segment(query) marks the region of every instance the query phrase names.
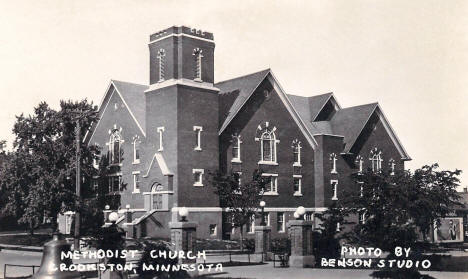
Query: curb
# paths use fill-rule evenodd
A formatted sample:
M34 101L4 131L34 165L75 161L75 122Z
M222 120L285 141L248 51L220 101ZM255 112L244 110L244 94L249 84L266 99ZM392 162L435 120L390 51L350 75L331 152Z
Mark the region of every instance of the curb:
M43 247L26 246L10 245L4 244L0 244L0 250L8 250L19 251L38 252L43 252Z

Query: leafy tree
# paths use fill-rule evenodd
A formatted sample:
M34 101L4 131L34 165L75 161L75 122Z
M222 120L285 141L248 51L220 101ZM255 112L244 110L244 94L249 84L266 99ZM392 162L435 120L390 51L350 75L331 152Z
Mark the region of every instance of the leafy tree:
M348 237L348 233L341 233L339 229L350 223L347 218L349 215L348 209L340 207L336 202L333 202L325 212L316 214L316 216L321 222L317 233L316 231L314 237L314 254L318 262L322 258L339 258L341 249L340 240Z
M237 173L224 174L218 171L214 173L210 173L208 177L211 185L213 185L215 189L215 193L219 196L221 206L227 208L230 218L230 220L234 227L239 227L241 235L240 240L241 249L243 249L243 230L246 224L250 222L252 217L258 212L259 206L267 180L258 169L253 172L251 181L244 183L239 183L239 174Z
M75 147L76 123L80 122L80 132L83 137L92 123L97 121L98 117L96 108L86 100L78 102L61 101L59 111L52 109L44 102L40 103L34 110L34 114L27 116L21 115L17 117L13 130L16 137L13 144L13 149L10 160L2 174L0 182L6 193L6 203L4 211L17 217L19 223L28 224L31 231L40 224L44 217L51 218L52 224L56 226L56 218L58 213L67 210L80 210L82 205L75 194L75 178L76 172ZM99 147L92 145L88 145L80 139L80 163L83 179L82 190L90 187L91 178L98 173L92 166L93 159L96 159L99 153Z
M418 235L421 231L424 236L428 233L434 221L446 216L452 210L455 205L460 205L456 189L459 181L458 176L461 172L459 170L453 171L437 171L438 165L425 166L412 173L408 171L396 171L392 173L384 171L376 172L368 171L361 174L355 174L354 178L357 186L362 186L362 194L359 190L346 194L339 207L347 208L349 212L364 218L364 222L361 222L354 227L352 237L354 241L391 251L397 246L413 247L418 239Z

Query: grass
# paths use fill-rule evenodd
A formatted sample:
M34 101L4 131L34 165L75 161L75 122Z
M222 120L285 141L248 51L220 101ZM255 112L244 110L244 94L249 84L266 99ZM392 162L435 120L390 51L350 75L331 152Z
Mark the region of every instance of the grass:
M27 246L36 246L40 247L42 246L52 238L51 235L39 234L35 234L33 235L0 235L0 244L14 245Z

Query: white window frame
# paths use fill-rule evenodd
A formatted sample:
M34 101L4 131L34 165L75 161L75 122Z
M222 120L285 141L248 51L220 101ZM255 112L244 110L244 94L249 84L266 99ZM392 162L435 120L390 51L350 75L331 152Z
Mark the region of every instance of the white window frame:
M383 161L382 156L382 152L375 148L375 149L371 151L370 157L369 159L371 162L372 170L373 172L377 172L381 171L382 167L382 163Z
M162 82L165 80L164 75L164 58L166 54L164 49L160 49L157 54L158 63L159 73L159 78L158 82Z
M333 195L331 199L334 200L338 200L337 194L338 190L338 180L330 180L330 185L332 185L332 189Z
M209 227L209 232L210 236L216 236L217 234L217 224L210 224ZM213 225L214 227L214 233L211 232L211 229Z
M109 161L110 165L120 165L121 163L121 154L120 156L121 151L121 147L124 142L121 132L119 130L116 130L112 131L110 136L108 145L109 151ZM117 139L119 144L118 147L118 152L117 154L118 158L116 163L114 157L115 150L113 149L115 148L114 144L116 140Z
M314 219L314 213L312 212L306 212L303 217L305 221L313 221ZM309 218L306 216L310 216L310 218Z
M293 156L296 152L297 154L297 160L298 161L294 160L293 165L295 167L301 167L301 152L302 146L301 148L301 143L300 141L297 141L293 142ZM297 153L296 151L297 149Z
M332 165L331 172L332 174L336 174L338 173L337 170L337 161L338 159L336 154L335 153L331 153L330 156L330 161L332 161Z
M270 191L264 191L263 195L278 195L278 174L268 173L262 173L262 176L269 177L270 177L270 182L268 190ZM275 191L272 191L272 187L273 189Z
M390 169L391 170L390 175L394 175L395 173L395 168L396 164L394 159L392 157L389 161Z
M360 197L363 197L363 185L364 183L360 181L358 182L357 182L360 187Z
M280 141L276 138L276 136L275 132L276 128L273 128L271 131L267 130L264 131L258 140L260 141L261 156L260 160L257 164L274 165L278 165L277 158L277 145ZM271 159L272 160L264 160L264 153L263 155L264 147L264 137L266 134L270 135L270 139L268 139L270 145Z
M341 226L340 222L337 222L336 227L336 232L340 232L341 230Z
M232 137L236 142L238 144L234 145L233 143L232 149L237 148L237 157L232 156L231 162L240 163L241 163L241 145L242 141L241 140L240 135L237 135ZM233 151L232 153L234 153Z
M239 187L241 186L242 182L242 172L238 171L239 172L235 172L238 176L238 183ZM238 195L242 194L240 190L236 190L235 189L234 194L238 194Z
M285 216L286 216L285 212L277 212L277 216L276 220L277 222L276 226L278 229L278 225L280 220L279 216L282 216L282 219L281 230L276 231L279 233L284 233L286 231L285 226Z
M159 135L159 146L158 151L160 152L164 150L163 143L163 132L165 131L165 127L162 126L157 128L157 132Z
M203 127L201 126L193 126L193 132L194 130L197 134L197 140L196 145L194 149L196 151L202 151L201 144L201 132L203 131Z
M195 76L194 81L201 82L202 82L202 58L204 57L202 54L203 50L199 48L195 48L193 52L193 56L194 55L196 60L195 71Z
M246 233L252 234L255 233L255 214L252 214L250 218L251 218L250 223L250 228L249 226L250 230Z
M115 174L108 176L108 180L111 180L112 182L112 186L109 182L109 193L116 193L116 192L120 193L121 191L120 186L121 188L122 180L122 175L120 173L116 173L118 174ZM113 177L118 177L118 191L110 191L113 190L114 186L113 181L114 183Z
M139 164L140 162L141 153L140 150L140 144L141 142L138 136L136 137L135 137L132 144L133 144L133 164ZM137 150L137 144L138 146L138 153L139 157L138 159L136 158Z
M132 172L133 180L133 192L131 193L140 193L141 183L140 171L134 171ZM139 178L138 181L136 180L137 176ZM138 189L137 186L137 181L138 183Z
M358 155L356 158L356 161L355 161L358 165L358 170L359 168L358 172L360 175L363 171L363 166L364 160L362 156Z
M296 196L302 196L302 175L293 175L293 190L295 186L295 180L298 179L299 183L299 187L298 191L295 191L293 195Z
M192 173L194 174L199 173L200 175L200 180L198 181L194 181L193 186L204 186L203 183L204 169L193 169Z
M264 212L264 216L266 217L266 225L269 226L270 226L270 212ZM263 216L262 217L263 219Z

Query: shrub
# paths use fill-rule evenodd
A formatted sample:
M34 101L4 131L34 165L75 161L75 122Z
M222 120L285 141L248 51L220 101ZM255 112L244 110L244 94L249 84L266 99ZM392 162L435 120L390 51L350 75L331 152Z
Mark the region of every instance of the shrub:
M178 265L178 259L176 258L173 259L160 257L153 258L150 254L152 250L160 251L164 251L168 254L171 249L167 243L162 241L143 241L144 249L142 257L138 263L137 273L139 274L138 278L146 279L161 278L165 278L169 279L176 278L183 278L187 277L186 272L182 271L173 271L169 268L170 271L161 271L156 270L156 266L173 266ZM147 266L152 265L155 267L155 270L143 270L143 263Z
M283 237L281 238L277 238L272 240L271 243L271 251L274 253L282 254L287 253L289 254L291 249L291 242L289 238L287 237Z
M243 248L244 250L253 251L255 250L255 239L253 238L249 238L251 239L244 239L243 242Z

